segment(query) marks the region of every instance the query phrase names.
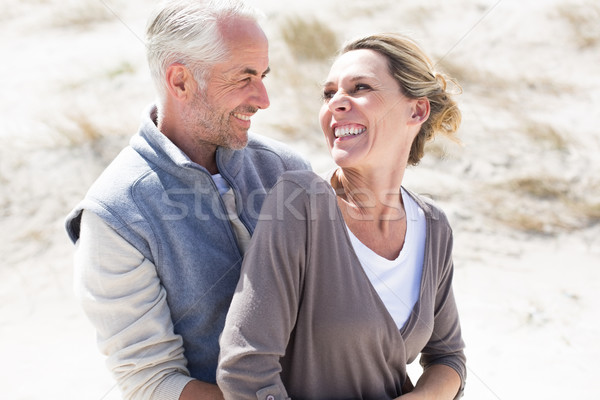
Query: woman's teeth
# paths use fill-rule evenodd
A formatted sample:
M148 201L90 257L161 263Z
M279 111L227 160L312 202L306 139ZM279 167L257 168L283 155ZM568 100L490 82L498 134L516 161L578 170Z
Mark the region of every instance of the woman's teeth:
M341 127L335 129L334 134L336 138L348 136L353 135L357 135L366 131L366 127L357 128L359 127Z

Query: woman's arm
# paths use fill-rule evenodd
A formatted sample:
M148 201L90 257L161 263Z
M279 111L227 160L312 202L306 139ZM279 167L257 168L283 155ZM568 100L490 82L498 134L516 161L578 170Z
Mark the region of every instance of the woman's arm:
M466 376L466 361L458 311L452 287L454 267L452 256L453 239L451 230L448 225L447 229L437 229L437 236L430 241L437 247L433 252L438 254L437 261L439 268L436 273L438 277L434 305L434 316L433 331L429 340L421 352L420 362L424 369L423 375L419 380L413 393L422 397L417 398L428 398L429 394L441 390L446 393L445 397L433 397L437 399L453 399L462 397ZM457 382L456 387L453 382Z
M280 376L281 366L279 361L285 354L289 338L296 321L300 298L302 269L305 263L306 245L306 225L309 219L305 215L308 202L296 184L284 180L278 182L265 200L261 212L261 216L254 232L250 246L244 258L239 281L227 317L224 330L220 339L221 350L217 372L217 382L226 399L244 400L271 399L287 399L287 393Z
M397 398L404 400L451 400L455 398L461 386L461 379L457 372L452 368L441 364L437 364L426 369L419 379L413 391Z

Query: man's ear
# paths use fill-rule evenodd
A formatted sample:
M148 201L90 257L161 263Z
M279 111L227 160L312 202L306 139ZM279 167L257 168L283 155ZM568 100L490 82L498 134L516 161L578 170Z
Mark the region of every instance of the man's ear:
M413 105L413 112L411 117L411 121L418 124L424 123L428 118L430 114L430 104L428 98L423 97L416 100Z
M184 100L193 94L195 90L195 81L189 69L185 65L178 63L174 63L167 68L166 75L166 82L168 91L175 99Z

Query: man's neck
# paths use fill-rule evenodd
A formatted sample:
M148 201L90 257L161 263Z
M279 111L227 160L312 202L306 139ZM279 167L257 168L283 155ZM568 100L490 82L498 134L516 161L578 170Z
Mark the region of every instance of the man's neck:
M186 150L182 149L187 156L194 162L202 166L207 169L209 173L213 175L219 173L218 167L216 161L216 147L209 145L196 144L194 151L187 152Z
M163 134L194 162L206 168L212 174L219 173L216 161L216 152L217 146L209 143L203 142L189 132L186 132L185 128L179 124L177 119L170 118L166 115L159 114L156 123L158 130Z

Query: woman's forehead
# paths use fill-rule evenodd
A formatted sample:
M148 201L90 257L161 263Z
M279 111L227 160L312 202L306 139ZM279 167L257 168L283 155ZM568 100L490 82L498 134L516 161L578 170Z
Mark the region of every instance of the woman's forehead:
M347 52L338 57L334 62L330 70L327 81L339 80L343 78L350 79L373 77L383 78L384 76L389 75L388 63L386 57L375 51L366 49L360 49Z

